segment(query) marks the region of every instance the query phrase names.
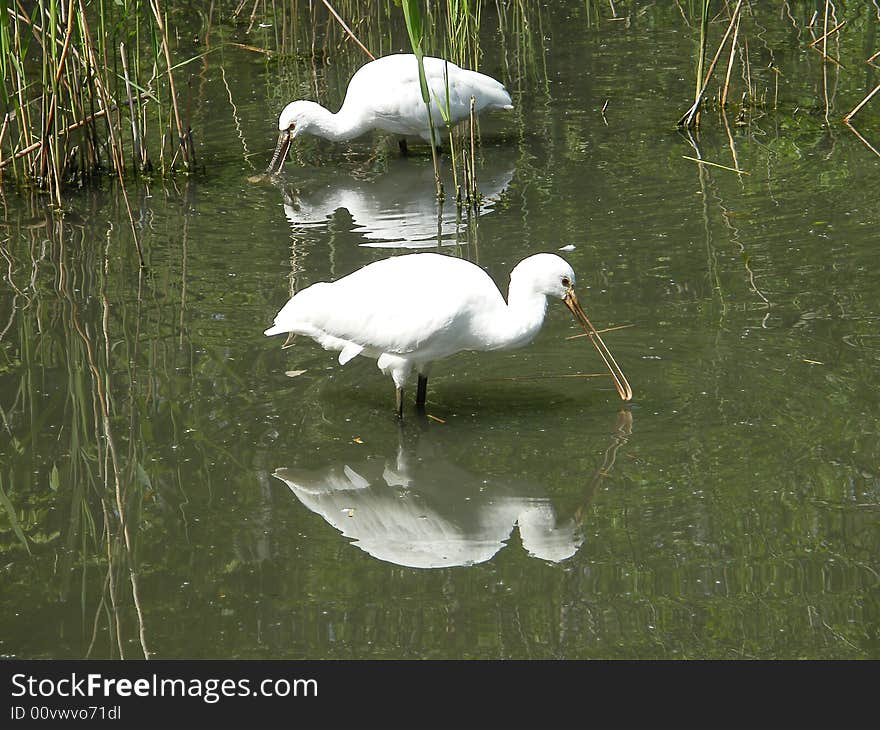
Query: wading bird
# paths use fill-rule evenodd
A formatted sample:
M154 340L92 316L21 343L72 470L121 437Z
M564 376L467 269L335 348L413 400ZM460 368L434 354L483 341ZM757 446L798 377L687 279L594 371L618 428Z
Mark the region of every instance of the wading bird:
M278 173L282 167L293 139L302 134L310 134L333 141L350 140L376 128L402 136L400 148L406 154L406 136L417 136L430 143L432 138L427 111L421 93L417 60L413 54L395 54L376 59L359 68L350 80L342 107L335 114L315 102L300 100L289 103L279 115L279 137L267 173ZM448 122L453 125L469 117L471 98L474 98L474 115L490 109L512 109L511 98L502 84L491 77L434 57L423 57L424 68L431 99L431 117L437 140L446 123L445 116L448 101Z
M284 333L307 335L327 349L339 351L338 362L343 365L358 355L376 358L379 369L392 377L396 388L396 412L402 418L404 388L414 371L418 374L416 406L424 406L428 376L433 362L462 351L509 350L529 344L539 331L545 318L548 296L561 299L582 326L606 364L622 400L631 400L632 390L619 366L580 306L574 292L575 275L569 264L556 254L541 253L523 259L511 272L507 303L491 277L475 263L437 253L418 253L393 257L374 262L332 283L316 283L298 292L284 305L265 334L269 336Z

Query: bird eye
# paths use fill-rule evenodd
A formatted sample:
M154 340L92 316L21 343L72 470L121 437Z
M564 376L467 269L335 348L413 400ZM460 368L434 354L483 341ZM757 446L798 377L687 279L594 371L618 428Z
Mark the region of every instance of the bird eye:
M567 288L571 286L571 282L569 278L567 277L563 277L561 281L562 285Z

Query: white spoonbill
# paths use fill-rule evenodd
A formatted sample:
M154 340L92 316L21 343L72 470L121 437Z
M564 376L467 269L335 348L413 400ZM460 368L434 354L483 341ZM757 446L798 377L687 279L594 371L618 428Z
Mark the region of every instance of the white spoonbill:
M633 393L625 376L579 304L574 292L575 273L567 262L556 254L540 253L523 259L511 272L507 303L491 277L480 267L467 261L436 253L416 253L378 260L332 283L316 283L295 294L279 312L265 335L288 333L307 335L327 349L339 351L339 363L343 365L358 355L376 358L379 369L391 376L396 387L396 415L402 418L403 390L414 370L418 374L417 407L425 404L427 380L433 362L462 351L508 350L526 345L537 335L545 318L548 296L561 299L586 331L609 370L621 399L630 400Z
M418 136L430 143L431 135L427 112L421 93L417 60L413 54L395 54L382 57L368 63L357 70L350 80L342 107L335 114L313 101L301 100L290 102L279 115L279 138L267 173L280 172L293 138L305 133L335 141L350 140L376 128L403 136L401 151L406 152L405 136ZM453 125L469 117L471 96L475 102L475 115L490 109L512 109L511 97L502 84L491 77L475 71L464 69L451 62L433 57L423 57L428 87L432 98L431 117L436 133L445 127L440 105L445 109L448 97L449 122Z

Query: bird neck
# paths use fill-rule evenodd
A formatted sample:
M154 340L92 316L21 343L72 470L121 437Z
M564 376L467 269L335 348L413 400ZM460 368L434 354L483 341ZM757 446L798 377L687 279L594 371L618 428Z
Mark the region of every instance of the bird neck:
M316 109L309 125L309 132L317 136L334 141L344 141L352 139L366 132L370 125L369 120L356 110L343 104L342 108L335 114L320 106Z
M495 317L491 349L514 349L528 344L539 332L545 319L547 304L546 294L536 292L528 285L512 280L509 288L507 304L500 316Z

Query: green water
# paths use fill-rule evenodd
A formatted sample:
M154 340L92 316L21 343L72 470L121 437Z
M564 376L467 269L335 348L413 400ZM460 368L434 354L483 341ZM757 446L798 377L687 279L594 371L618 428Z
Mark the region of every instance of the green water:
M337 105L361 51L344 42L314 62L307 52L278 60L230 44L189 67L190 111L203 172L191 178L132 182L127 191L147 267L140 269L123 198L113 183L71 193L63 217L49 211L41 197L6 190L2 200L0 316L0 655L24 657L369 658L879 658L880 339L878 335L880 159L837 120L877 83L876 72L828 69L832 126L825 128L822 58L769 10L761 37L751 36L755 76L772 100L739 120L706 111L700 133L690 139L673 125L692 99L695 37L677 10L630 3L626 21L595 22L582 7L544 10L518 41L484 9L481 69L507 82L517 110L483 119L478 177L486 197L478 217L458 219L449 201L438 216L430 158L422 152L400 160L395 141L375 134L348 144L302 143L275 184L247 182L269 162L281 103L318 87L329 106ZM546 325L531 347L506 354L462 354L434 366L425 419L408 400L403 427L393 417L393 386L370 359L339 366L334 356L302 338L290 349L261 334L293 289L342 276L372 261L418 248L476 260L502 285L520 257L561 248L578 274L579 297L597 328L633 325L604 335L636 392L624 407L608 379L560 377L603 370L563 306L552 302ZM204 38L262 46L271 31L215 18ZM860 114L859 131L879 146L877 103ZM866 9L852 44L870 47L877 22ZM770 56L785 74L775 111ZM382 51L402 49L406 33L396 24ZM744 174L698 165L685 155L734 166Z

